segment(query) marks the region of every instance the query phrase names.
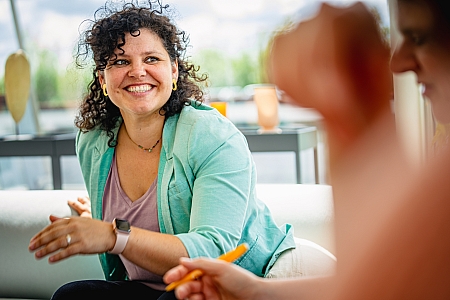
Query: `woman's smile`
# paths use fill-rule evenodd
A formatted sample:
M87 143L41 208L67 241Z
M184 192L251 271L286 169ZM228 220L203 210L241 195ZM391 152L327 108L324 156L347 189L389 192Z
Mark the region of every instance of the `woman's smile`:
M153 88L153 86L148 84L144 84L140 85L131 85L126 87L125 90L131 93L136 94L140 94L148 92L152 90Z
M178 67L176 63L172 62L158 35L148 29L142 28L139 35L134 36L129 33L125 34L125 43L120 50L116 49L113 56L104 72L104 80L109 97L114 104L120 109L122 116L126 118L126 115L153 115L158 113L161 108L170 98L172 91L172 84L174 79L176 80L178 76Z

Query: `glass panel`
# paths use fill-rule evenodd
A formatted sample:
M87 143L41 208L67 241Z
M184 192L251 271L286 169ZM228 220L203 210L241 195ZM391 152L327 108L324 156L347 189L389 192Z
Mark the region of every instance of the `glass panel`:
M51 161L50 157L0 157L0 189L22 189L26 190L30 189L45 190L53 189L53 185L51 171Z
M295 152L253 152L252 155L256 165L257 173L257 183L297 183L296 167Z
M206 94L209 98L228 102L228 118L237 125L256 125L257 116L251 93L253 85L266 81L264 66L260 63L267 54L268 42L275 31L312 14L317 7L315 1L277 1L256 3L231 0L242 5L238 13L223 8L230 6L229 2L213 1L208 6L199 0L188 1L174 0L170 6L181 13L175 18L179 26L189 34L192 47L188 48L188 55L200 66L202 71L210 74L210 87ZM40 0L33 1L15 0L18 24L22 32L23 43L31 64L33 96L39 104L38 118L41 134L52 134L76 131L73 123L77 107L91 75L89 70L79 71L73 66L72 57L82 20L91 19L96 9L103 5L104 1L55 1L51 2ZM0 188L47 188L52 187L50 158L0 158ZM0 46L0 136L15 134L15 124L5 105L4 92L4 68L7 57L19 48L9 1L0 1ZM293 154L271 153L254 153L260 171L258 182L296 182L295 159ZM290 106L281 99L279 115L281 125L297 123L315 125L320 121L311 110ZM67 189L84 187L75 157L62 158L62 186ZM380 13L380 22L384 32L388 35L389 19L386 0L369 0L364 3L374 7ZM311 173L314 155L302 154L302 182L313 182ZM320 183L325 177L326 165L320 162ZM21 123L34 124L29 113ZM324 145L319 151L319 162L323 161L323 151ZM350 1L334 1L334 4L348 4ZM210 26L198 26L198 20L205 22ZM27 164L37 164L30 169Z
M62 189L79 190L84 190L85 186L80 167L78 160L76 156L61 156L61 167L62 185Z

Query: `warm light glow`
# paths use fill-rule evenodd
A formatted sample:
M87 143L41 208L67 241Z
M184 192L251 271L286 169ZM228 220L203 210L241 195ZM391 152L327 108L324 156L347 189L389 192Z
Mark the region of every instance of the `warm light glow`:
M226 117L227 115L227 102L212 102L211 101L210 106L218 110L222 115Z
M258 123L261 127L261 131L264 132L270 131L271 132L276 131L279 123L278 114L278 100L276 92L276 89L274 85L262 85L254 88L254 101L257 107L258 113Z

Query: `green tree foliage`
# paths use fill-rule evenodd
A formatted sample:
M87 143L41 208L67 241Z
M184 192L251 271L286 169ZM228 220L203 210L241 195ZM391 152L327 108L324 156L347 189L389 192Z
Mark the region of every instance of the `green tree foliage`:
M247 53L243 53L237 58L232 60L231 63L234 81L235 79L235 85L243 87L249 84L259 83L258 72L259 68L257 60Z
M4 95L5 93L4 77L3 75L0 79L0 95Z
M30 61L32 65L32 79L37 99L40 104L41 108L53 108L74 106L78 105L84 95L87 91L87 87L92 75L90 69L79 69L73 63L68 66L60 65L57 59L57 55L50 50L42 49L34 45L33 51L30 55Z
M80 69L72 64L59 76L58 81L58 95L60 95L61 103L62 105L69 106L77 105L81 100L87 91L87 87L91 79L91 70L87 69Z
M51 52L47 50L40 50L37 54L38 62L37 69L33 77L35 84L34 84L36 91L37 98L40 103L50 103L58 101L58 76L59 76L56 64L57 59L55 55Z
M267 45L259 52L258 57L258 69L257 73L258 79L258 83L267 83L269 82L268 69L268 60L273 40L272 36L267 43Z
M209 78L209 85L214 87L217 86L226 86L231 84L231 78L230 69L228 65L227 59L221 52L211 49L207 49L197 52L193 58L193 62L196 66L200 66L200 73L206 73Z
M230 57L218 50L212 49L207 49L197 52L193 58L194 65L200 66L200 72L208 74L209 78L209 86L213 87L230 86L239 86L243 87L246 85L260 82L259 81L258 74L259 71L258 60L251 55L244 52L236 57Z
M230 57L219 50L211 49L205 49L198 52L192 57L195 64L200 66L200 70L208 74L211 87L234 86L244 87L250 84L268 83L269 79L267 67L268 60L272 46L273 40L277 35L289 30L293 27L294 23L289 16L281 25L274 29L268 36L264 34L260 38L260 49L257 53L243 52L234 57Z

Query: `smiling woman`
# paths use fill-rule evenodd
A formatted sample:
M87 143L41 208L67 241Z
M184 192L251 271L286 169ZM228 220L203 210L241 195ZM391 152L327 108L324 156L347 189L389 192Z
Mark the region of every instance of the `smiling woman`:
M251 248L237 264L261 277L267 275L281 253L295 248L292 229L286 225L277 227L268 209L256 196L256 169L244 136L231 122L214 109L201 103L203 94L200 86L208 77L198 74L198 68L186 60L185 53L187 42L185 34L176 27L166 13L166 7L157 2L152 1L144 5L131 2L117 8L109 2L95 13L95 19L80 40L76 61L80 66L93 59L92 78L75 123L80 130L76 139L76 149L91 203L92 215L87 200L82 203L69 203L81 216L67 219L50 216L52 223L30 240L30 250L35 251L36 259L49 255L50 262L56 262L76 254L99 253L106 281L83 281L64 285L54 294L53 299L79 299L92 298L125 299L174 299L174 293L165 293L162 275L183 257L216 257L246 242Z
M178 64L177 60L172 62L167 52L164 48L159 37L154 33L147 29L141 29L138 36L134 36L130 33L125 34L123 43L125 44L120 51L117 47L112 58L111 58L105 70L100 72L99 81L102 88L106 91L113 104L117 106L125 123L130 124L134 118L160 118L160 108L164 106L169 98L172 90L176 91L174 84L178 81ZM146 76L147 72L150 76Z

